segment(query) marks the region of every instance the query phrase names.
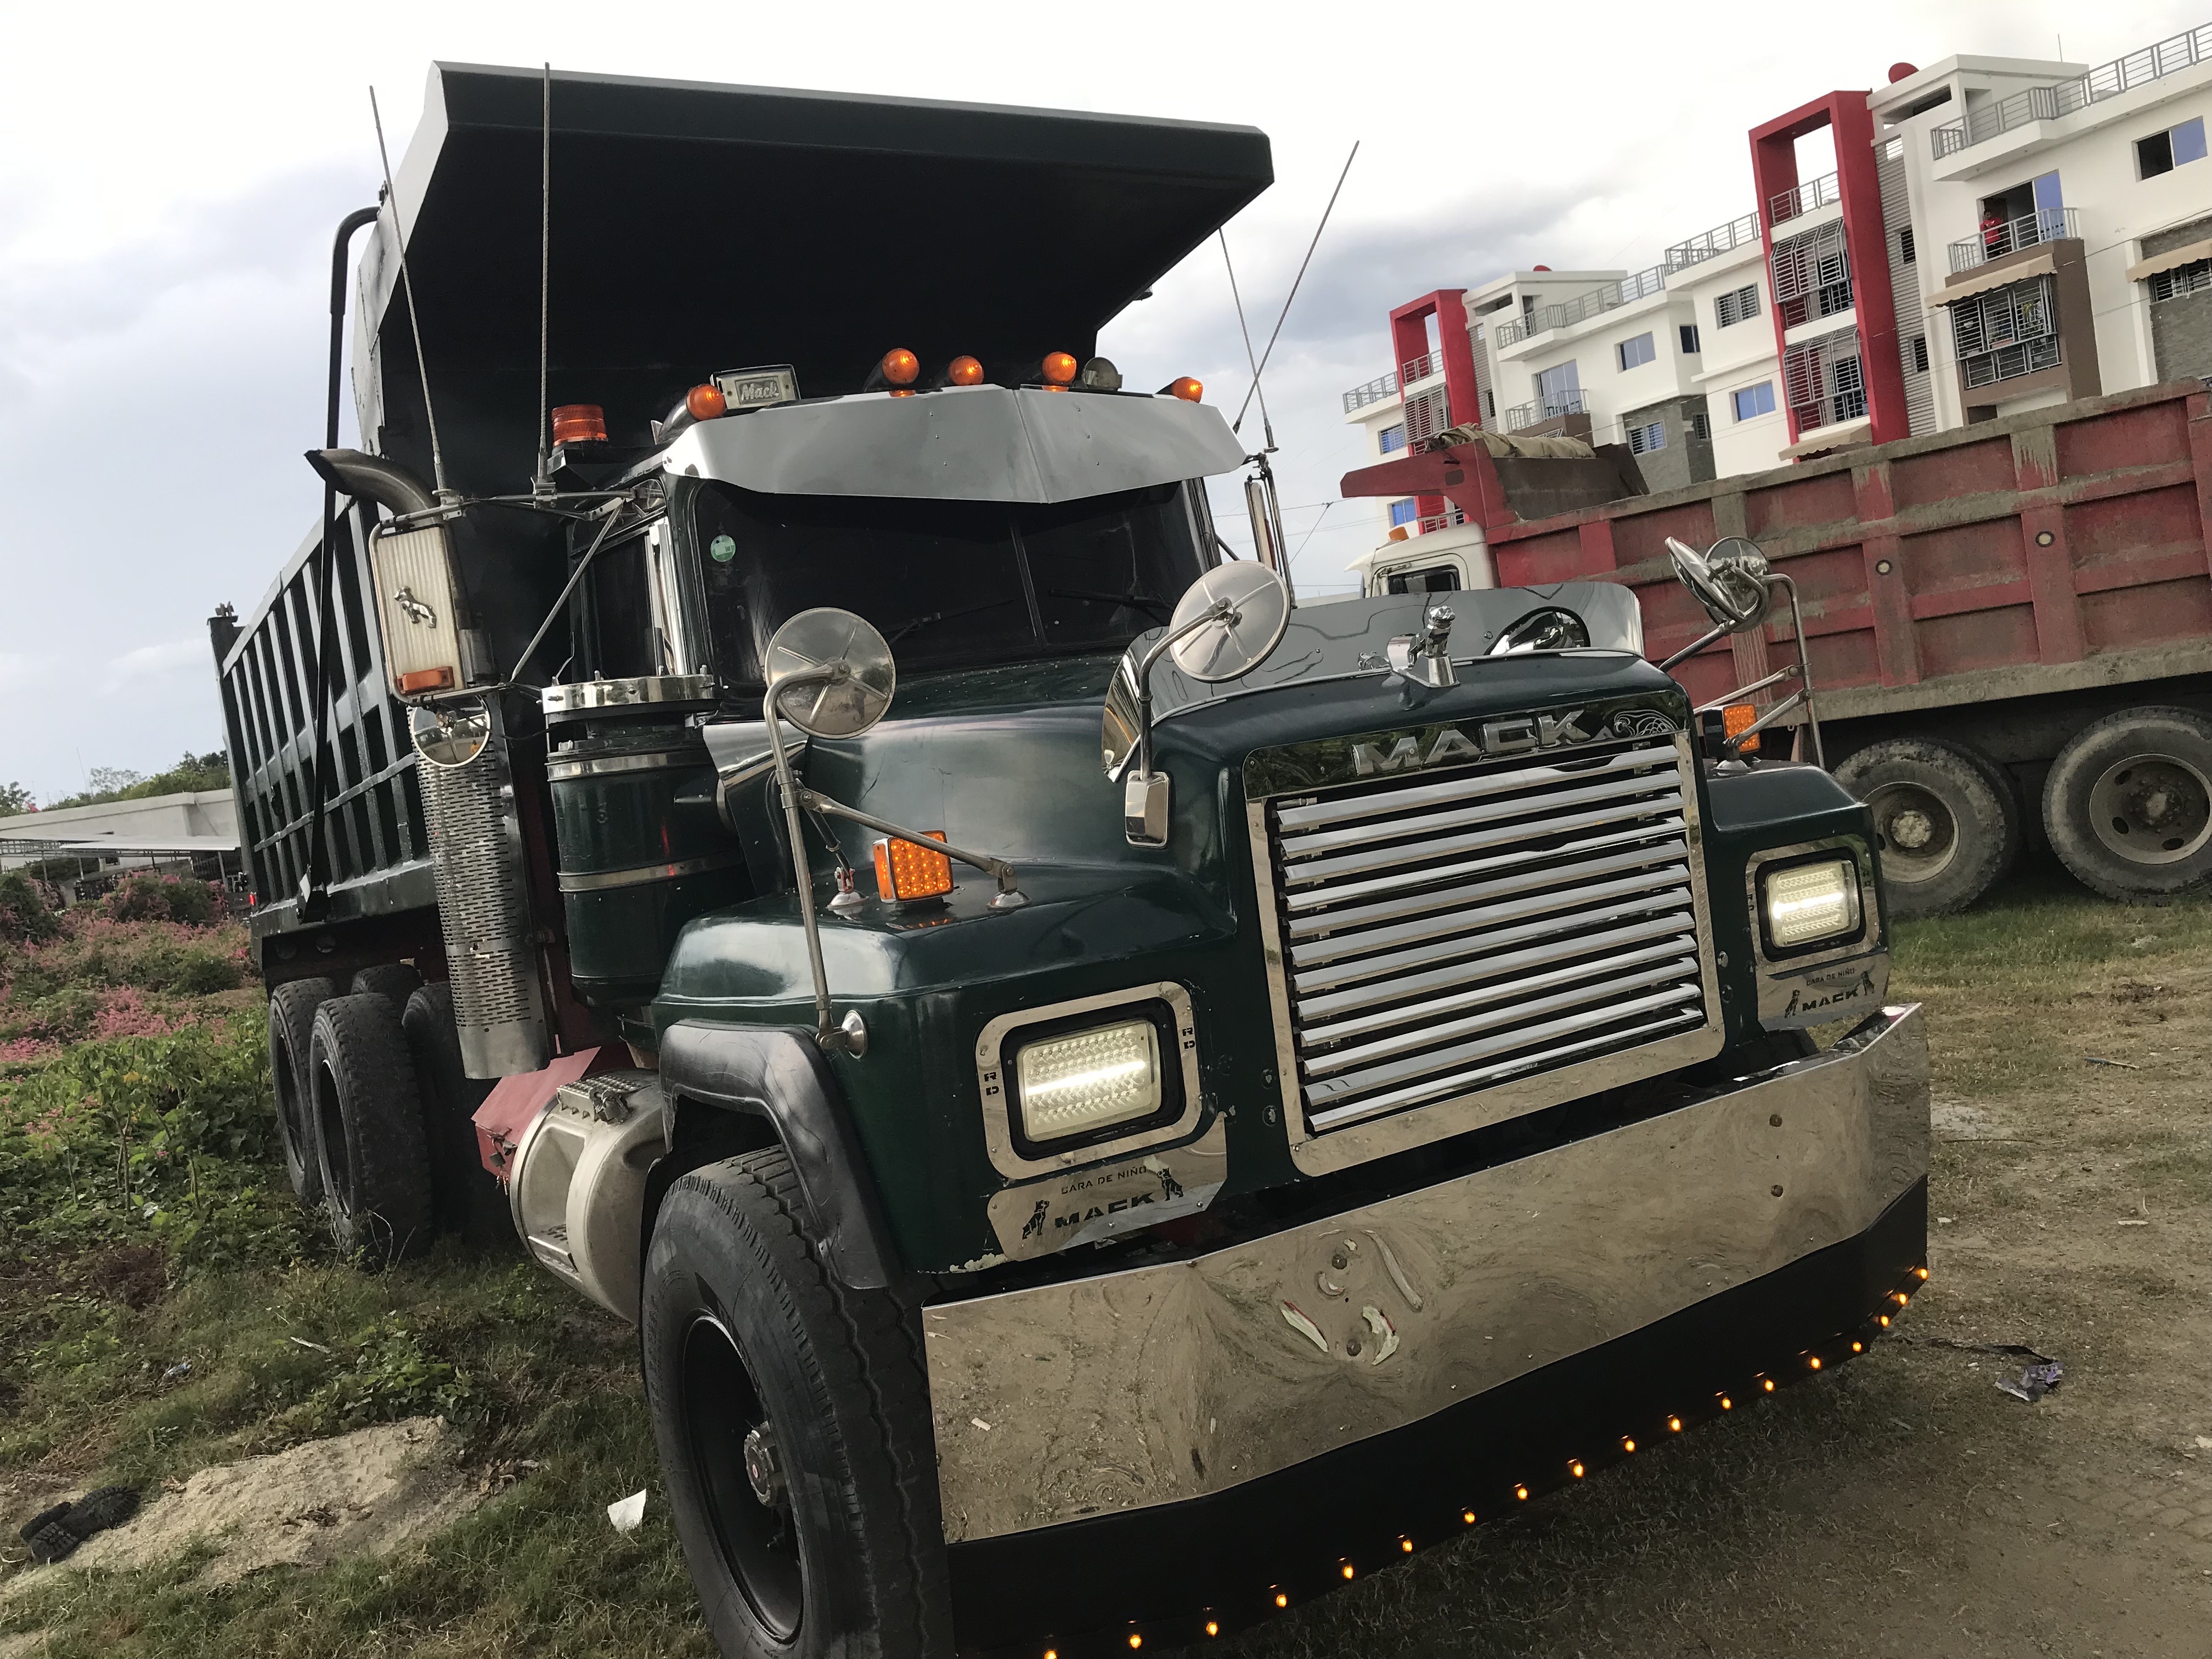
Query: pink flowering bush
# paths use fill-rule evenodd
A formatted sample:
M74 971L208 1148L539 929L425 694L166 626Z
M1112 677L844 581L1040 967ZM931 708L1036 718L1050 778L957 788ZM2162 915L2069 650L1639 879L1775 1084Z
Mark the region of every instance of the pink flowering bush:
M207 883L146 872L128 876L103 902L111 915L121 921L167 921L197 927L210 925L216 916L216 907Z

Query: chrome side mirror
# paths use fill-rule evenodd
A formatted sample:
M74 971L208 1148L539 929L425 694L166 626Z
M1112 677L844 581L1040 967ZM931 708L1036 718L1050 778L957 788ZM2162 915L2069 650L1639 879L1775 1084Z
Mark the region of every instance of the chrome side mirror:
M1771 602L1769 562L1756 544L1741 536L1721 538L1705 554L1671 537L1666 540L1675 574L1704 607L1717 626L1730 633L1748 631L1765 622Z
M872 727L889 709L896 686L896 670L890 647L880 632L861 617L840 609L823 607L802 611L787 620L771 638L765 658L769 720L779 714L811 737L831 739L857 736Z
M1171 792L1168 775L1152 769L1149 676L1162 654L1172 654L1179 671L1200 683L1217 684L1239 678L1261 665L1279 645L1286 629L1291 606L1291 591L1276 572L1262 565L1241 562L1214 567L1193 583L1179 601L1164 633L1139 657L1133 646L1118 665L1109 688L1102 725L1102 762L1110 779L1135 750L1137 763L1124 779L1125 835L1133 846L1165 846Z

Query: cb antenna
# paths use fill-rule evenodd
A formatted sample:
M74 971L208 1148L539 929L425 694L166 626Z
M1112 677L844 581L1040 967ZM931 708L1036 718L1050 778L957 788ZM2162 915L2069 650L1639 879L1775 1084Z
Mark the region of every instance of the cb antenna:
M1259 370L1225 237L1225 228L1218 228L1217 235L1222 252L1250 368L1253 375L1253 389L1258 394L1265 436L1265 449L1273 453L1277 447L1259 375Z
M541 234L540 324L538 394L536 417L538 441L535 492L541 495L550 494L549 433L550 417L548 402L548 374L550 307L550 66L549 61L544 66L541 159Z
M1268 361L1299 287L1359 148L1358 141L1355 141L1317 227L1273 330L1254 371L1254 380L1231 429L1241 429L1241 422L1260 386L1260 376Z
M385 179L386 198L392 209L403 286L406 295L410 328L413 335L428 429L434 488L441 499L449 496L428 383L426 354L407 261L406 241L374 85L369 89L373 118Z

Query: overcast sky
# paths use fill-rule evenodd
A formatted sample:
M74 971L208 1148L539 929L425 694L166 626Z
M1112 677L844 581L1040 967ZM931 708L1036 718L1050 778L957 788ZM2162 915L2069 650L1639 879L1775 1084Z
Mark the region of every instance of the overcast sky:
M444 0L434 5L10 7L0 64L0 770L47 799L81 788L92 766L153 769L222 743L204 619L218 601L251 608L316 515L319 490L299 455L320 436L329 239L345 211L374 200L378 173L365 88L375 82L396 150L413 128L433 58L1047 106L1253 124L1272 136L1278 184L1229 228L1252 326L1264 338L1352 142L1359 155L1267 374L1282 481L1302 588L1328 590L1373 535L1369 503L1322 507L1360 453L1339 394L1390 368L1387 309L1436 287L1470 285L1517 265L1645 267L1665 246L1750 210L1747 128L1834 88L1878 86L1893 62L1983 53L2101 62L2203 21L2203 9L2110 0L2094 7L2021 0L1862 0L1850 6L1638 4L1425 8L1138 0L1089 8L962 3L482 5ZM1248 380L1218 249L1209 242L1106 333L1101 345L1139 386L1194 373L1232 413Z

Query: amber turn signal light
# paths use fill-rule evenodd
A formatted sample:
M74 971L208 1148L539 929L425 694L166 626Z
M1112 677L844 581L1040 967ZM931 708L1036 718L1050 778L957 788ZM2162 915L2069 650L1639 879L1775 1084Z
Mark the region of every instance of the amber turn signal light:
M906 901L939 896L953 890L951 860L944 854L912 842L895 838L876 842L873 850L879 896L887 901ZM930 832L938 841L945 839L944 833Z
M982 383L984 377L983 366L978 359L971 356L963 355L953 359L947 368L946 377L949 383L957 386L972 386Z
M686 393L685 407L695 421L704 421L719 417L727 411L727 401L724 393L714 385L708 383L695 386Z
M554 407L550 412L553 441L556 445L591 441L605 442L607 439L603 408L599 405L575 404Z
M1745 703L1727 705L1723 714L1724 732L1727 738L1733 738L1753 725L1758 718L1758 711L1753 704ZM1753 735L1738 747L1738 753L1752 753L1759 750L1762 738Z
M1181 400L1195 403L1202 400L1204 388L1202 383L1195 378L1186 376L1176 379L1161 389L1161 394L1171 396Z
M410 695L451 688L454 683L453 671L450 667L441 666L400 674L398 684L401 695Z
M1048 385L1064 388L1075 380L1080 367L1076 358L1065 352L1054 352L1046 355L1040 366L1041 378Z

